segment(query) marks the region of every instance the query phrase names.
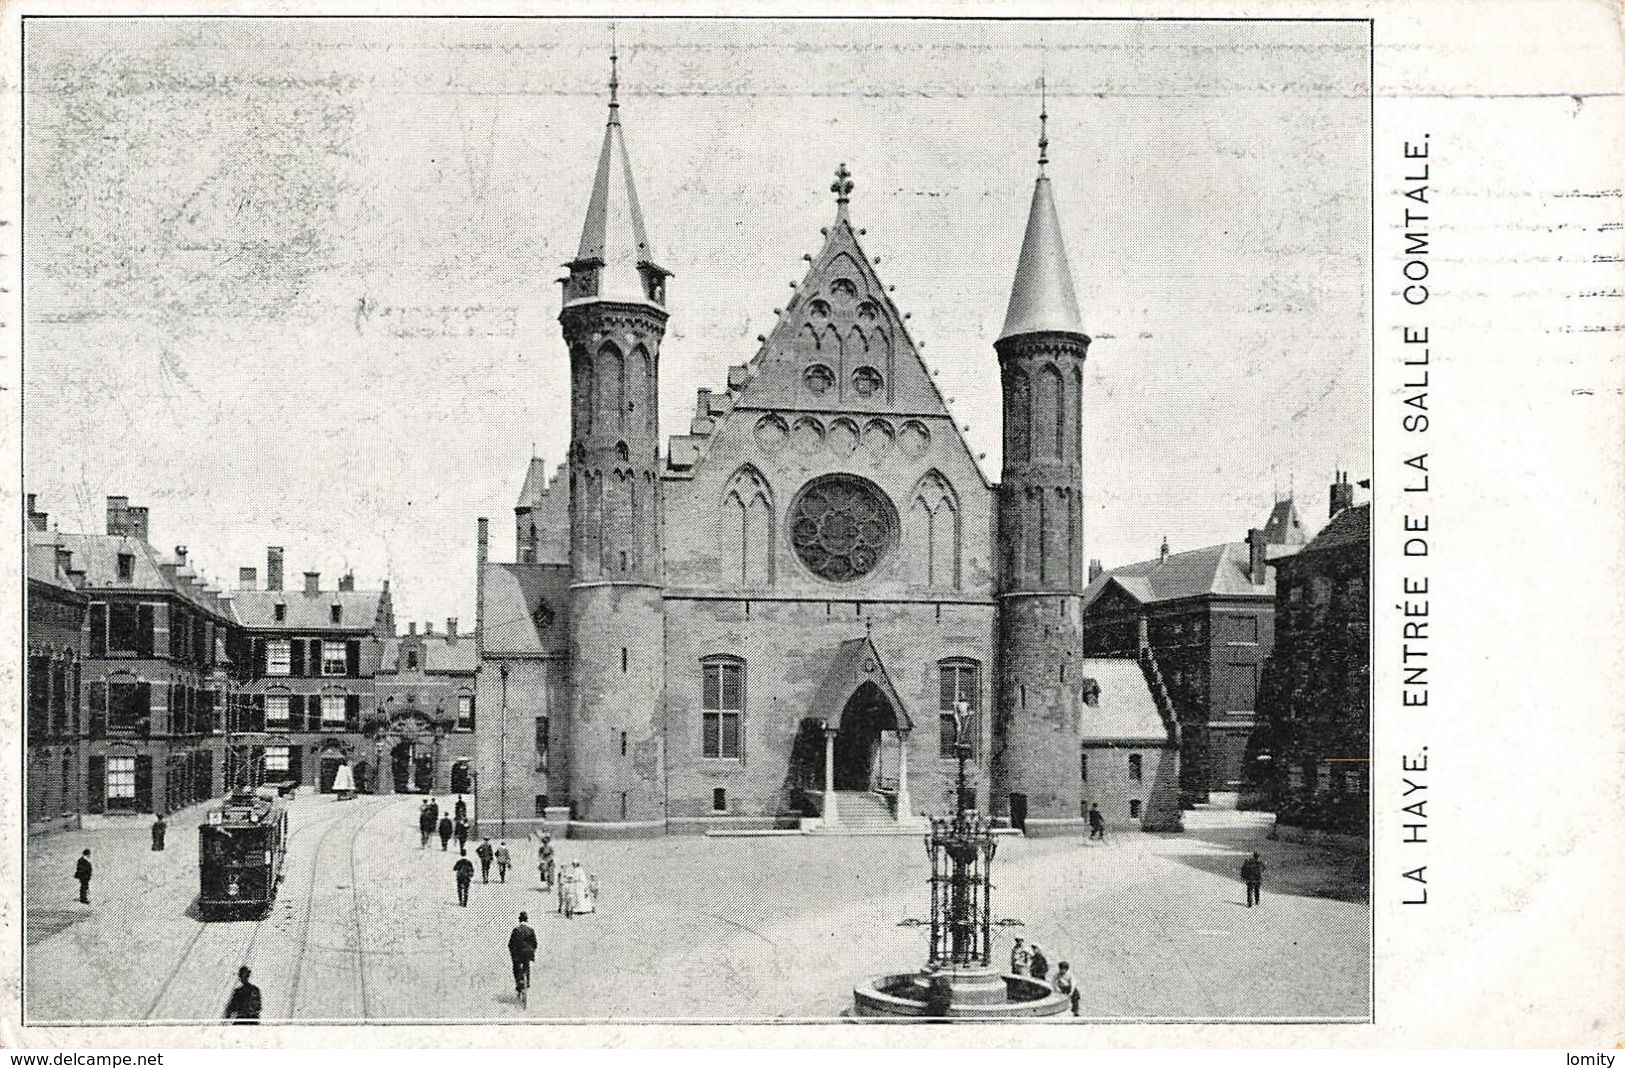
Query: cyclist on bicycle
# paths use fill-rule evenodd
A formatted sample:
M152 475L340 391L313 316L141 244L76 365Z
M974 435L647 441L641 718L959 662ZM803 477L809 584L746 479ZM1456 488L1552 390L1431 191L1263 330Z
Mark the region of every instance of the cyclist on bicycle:
M508 946L511 959L517 997L523 1003L526 998L526 992L530 983L530 968L536 954L538 943L536 933L528 924L528 914L522 911L519 915L519 922L510 935Z

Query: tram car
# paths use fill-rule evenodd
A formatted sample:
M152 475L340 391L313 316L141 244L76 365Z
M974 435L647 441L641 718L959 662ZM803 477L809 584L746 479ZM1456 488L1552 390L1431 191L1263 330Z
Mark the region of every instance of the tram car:
M272 788L253 792L231 794L220 806L208 812L205 822L199 826L200 913L207 919L247 914L262 915L270 910L280 883L288 836L288 817L285 803Z

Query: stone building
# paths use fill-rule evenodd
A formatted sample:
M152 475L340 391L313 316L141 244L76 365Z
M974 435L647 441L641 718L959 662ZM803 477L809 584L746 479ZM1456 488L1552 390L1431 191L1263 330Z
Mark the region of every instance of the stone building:
M427 792L472 794L474 778L475 684L477 661L473 635L460 633L457 618L447 618L445 634L435 634L431 624L408 623L407 635L384 639L378 649L373 710L365 726L374 743L373 766L384 772L376 787L379 792Z
M1275 641L1260 699L1261 729L1255 756L1266 757L1279 828L1366 836L1369 819L1370 631L1369 504L1354 505L1346 473L1339 472L1331 494L1332 518L1316 537L1294 554L1277 560Z
M1208 800L1211 791L1239 791L1245 778L1247 749L1255 726L1259 674L1272 645L1275 596L1275 561L1305 544L1304 530L1291 498L1276 502L1264 527L1250 529L1245 540L1171 554L1165 540L1156 558L1105 571L1092 564L1093 577L1084 595L1083 648L1088 655L1134 656L1145 650L1152 657L1178 715L1182 742L1181 770L1182 800L1187 805Z
M86 808L85 783L89 728L81 703L81 678L88 599L78 586L85 576L75 568L71 553L47 528L48 516L36 510L34 494L27 495L27 638L25 742L26 823L30 832L74 827Z
M580 242L563 283L561 324L570 355L570 451L555 476L533 458L516 508L516 563L491 561L488 524L479 523L478 582L480 808L509 824L548 820L575 835L641 834L782 826L916 825L919 814L953 807L955 723L963 722L973 742L972 800L1033 834L1078 831L1091 796L1115 822L1161 828L1178 825L1174 732L1146 671L1131 654L1100 665L1082 656L1081 392L1087 347L1041 146L1040 167L1007 312L986 367L999 369L1004 396L1004 477L994 485L976 463L850 218L854 181L843 165L835 174L835 217L805 275L753 357L699 392L688 430L661 447L658 418L660 353L673 304L635 193L612 77L608 120ZM1089 745L1133 745L1139 776L1112 778L1099 755L1086 785L1080 764Z
M186 547L177 545L173 558L163 559L148 541L148 511L119 496L107 497L106 534L54 533L49 540L68 556L73 580L86 597L85 654L79 677L86 735L85 810L91 813L167 811L215 796L223 789L224 713L235 683L235 668L226 651L235 641L236 621L227 595L206 585L188 564Z

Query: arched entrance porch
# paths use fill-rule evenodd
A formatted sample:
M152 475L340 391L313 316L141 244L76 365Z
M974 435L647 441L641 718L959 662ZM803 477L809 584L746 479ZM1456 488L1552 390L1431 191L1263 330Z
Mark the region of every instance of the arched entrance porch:
M893 705L875 682L865 682L851 696L842 711L834 744L834 788L838 791L875 791L888 784L883 778L884 767L882 742L884 734L906 731ZM895 774L895 758L891 765Z

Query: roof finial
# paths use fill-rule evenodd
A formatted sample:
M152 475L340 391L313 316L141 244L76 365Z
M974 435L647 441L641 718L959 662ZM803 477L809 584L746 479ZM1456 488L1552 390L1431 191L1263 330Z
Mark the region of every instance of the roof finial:
M618 106L618 58L616 46L615 24L612 20L610 24L611 36L611 76L609 84L610 96L611 122L617 121Z
M838 216L844 216L854 184L851 178L851 173L843 161L838 167L835 173L835 179L830 188L836 195L838 210Z
M1045 76L1041 73L1039 82L1041 97L1039 155L1039 165L1041 169L1049 162L1047 150L1049 142L1047 136L1047 89Z

